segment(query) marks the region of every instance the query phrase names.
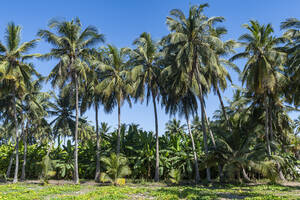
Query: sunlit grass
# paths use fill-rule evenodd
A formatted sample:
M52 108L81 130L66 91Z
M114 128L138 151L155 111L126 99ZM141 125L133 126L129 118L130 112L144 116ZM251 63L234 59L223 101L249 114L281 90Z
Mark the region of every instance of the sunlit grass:
M243 185L239 186L235 185L229 185L193 186L169 186L162 184L157 185L153 184L142 185L138 184L130 184L122 187L95 185L73 185L69 184L63 185L47 185L43 186L38 184L30 184L21 183L17 184L12 184L0 185L0 200L20 200L43 199L50 199L54 200L63 199L81 200L96 199L110 200L129 199L157 199L161 200L186 199L190 200L213 199L266 199L270 200L277 199L300 199L300 187L298 186L291 187L278 185L268 185L264 184L260 185Z

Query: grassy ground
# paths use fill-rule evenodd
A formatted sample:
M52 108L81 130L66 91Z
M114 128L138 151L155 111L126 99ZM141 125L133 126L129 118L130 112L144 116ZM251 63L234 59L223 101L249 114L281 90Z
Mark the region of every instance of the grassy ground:
M294 183L287 185L268 185L264 184L250 185L239 185L241 186L231 185L193 186L168 186L164 184L128 184L122 187L106 186L90 183L84 183L80 185L64 184L65 182L56 183L43 186L37 183L28 183L10 184L4 184L0 185L0 200L20 200L45 199L49 200L66 199L70 200L76 199L80 200L91 199L116 200L121 199L157 199L162 200L185 199L201 200L204 199L266 199L270 200L283 199L300 199L300 183Z

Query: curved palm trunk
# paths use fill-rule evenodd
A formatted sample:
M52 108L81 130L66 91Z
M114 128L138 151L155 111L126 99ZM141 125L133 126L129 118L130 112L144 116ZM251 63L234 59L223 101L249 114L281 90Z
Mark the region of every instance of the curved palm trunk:
M13 183L17 183L18 181L18 176L19 160L19 144L18 127L17 113L16 108L16 98L14 93L13 100L13 108L14 116L15 126L16 142L16 158L15 169Z
M154 93L152 92L153 105L155 118L155 125L156 141L156 157L155 174L155 179L154 177L155 182L158 182L159 180L159 144L158 127L158 122L157 111L155 97Z
M242 165L241 168L242 166L242 171L243 177L247 182L251 182L251 180L247 174L245 169Z
M198 163L198 159L196 150L194 141L193 136L191 130L191 126L189 120L188 114L186 110L185 112L185 115L187 123L188 129L189 134L191 139L193 152L194 157L195 173L195 180L196 184L199 183L200 179L199 170Z
M12 153L13 154L11 154L9 163L8 168L6 173L6 177L9 178L10 177L11 169L13 163L13 159L15 152L16 147L15 145Z
M24 129L24 122L22 122L22 131L23 137L24 149L23 160L22 171L21 176L21 180L25 180L26 174L26 170L27 154L27 135L28 127L28 123L27 121L26 128L26 132Z
M277 169L279 174L279 178L283 181L287 181L286 180L283 173L280 165L279 162L275 162L277 163Z
M117 155L121 154L120 153L120 141L121 125L121 111L120 106L121 108L120 104L120 100L118 103L118 125L117 140Z
M98 120L98 105L96 101L95 104L95 114L96 130L97 143L96 146L96 168L95 181L98 182L99 182L100 174L100 142L99 129L98 125L99 127Z
M77 75L76 72L74 77L75 79L75 95L76 113L75 131L75 143L74 160L74 182L75 184L79 184L79 180L78 165L78 132L79 114L79 108L78 91L78 84Z

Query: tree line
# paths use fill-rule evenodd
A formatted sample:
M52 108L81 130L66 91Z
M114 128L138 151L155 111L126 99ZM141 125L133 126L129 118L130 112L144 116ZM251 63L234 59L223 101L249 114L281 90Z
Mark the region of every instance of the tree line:
M0 140L1 147L0 170L8 178L14 165L14 183L18 181L19 173L20 153L22 153L21 179L43 177L73 178L75 183L79 185L79 177L93 178L97 181L102 180L104 176L114 180L119 177L126 176L136 179L143 178L156 180L169 179L177 182L182 179L194 179L196 183L205 178L209 183L212 179L249 181L259 178L282 179L295 179L300 176L296 169L299 164L300 140L298 136L300 119L292 121L287 112L296 111L300 102L299 33L300 20L291 18L281 23L281 29L286 31L282 36L276 37L271 24L261 24L257 21L251 20L243 26L247 31L236 40L223 41L223 36L228 32L222 25L224 17L207 17L203 12L208 4L191 6L186 16L179 8L171 10L166 22L170 32L159 41L154 41L149 33L143 32L133 43L133 48L119 48L110 44L100 47L105 41L104 35L93 26L83 27L78 17L70 21L51 19L47 29L38 30L37 39L21 43L21 27L10 22L5 30L4 43L0 43L0 101L1 129ZM145 131L134 124L126 125L121 123L121 109L126 101L130 106L145 100L147 104L152 101L155 124L154 133ZM159 120L156 112L160 104L167 114L181 116L186 120L184 125L175 119L167 123L165 133L160 136L158 132ZM110 132L107 124L99 122L98 112L101 105L108 114L116 107L118 112L118 128ZM47 77L41 76L35 68L32 58L57 61ZM212 92L220 102L220 109L215 112L213 119L209 119L206 112L206 96ZM46 54L32 53L40 40L44 40L53 47ZM221 94L229 85L235 87L233 98L225 105ZM234 69L239 76L244 87L235 86L227 69ZM89 108L95 111L95 126L91 125L83 115ZM53 88L58 88L58 92L41 92L44 81L50 82ZM246 62L244 66L237 66L234 61L243 58ZM236 48L242 48L241 52L236 52Z

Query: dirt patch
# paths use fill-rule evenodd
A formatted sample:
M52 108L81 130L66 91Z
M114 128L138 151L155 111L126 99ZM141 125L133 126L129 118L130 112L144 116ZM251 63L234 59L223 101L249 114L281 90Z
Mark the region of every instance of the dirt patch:
M71 192L66 192L61 194L51 195L50 195L44 198L47 200L50 200L52 198L58 198L62 196L63 195L77 195L75 196L80 195L82 195L90 192L95 191L95 188L89 187L82 187L79 191Z
M283 182L282 185L284 186L295 187L299 187L300 189L300 182Z
M136 194L132 194L128 195L129 199L136 200L144 200L142 199L152 200L156 198L154 197L149 196L147 193L143 194L140 193Z
M64 185L69 184L67 185L72 185L75 183L71 180L49 180L49 184L54 185ZM80 185L88 185L92 186L101 185L100 183L96 183L95 181L87 180L88 181L84 180L80 182ZM39 180L25 180L27 181L22 181L19 183L34 184L43 184L43 181Z

